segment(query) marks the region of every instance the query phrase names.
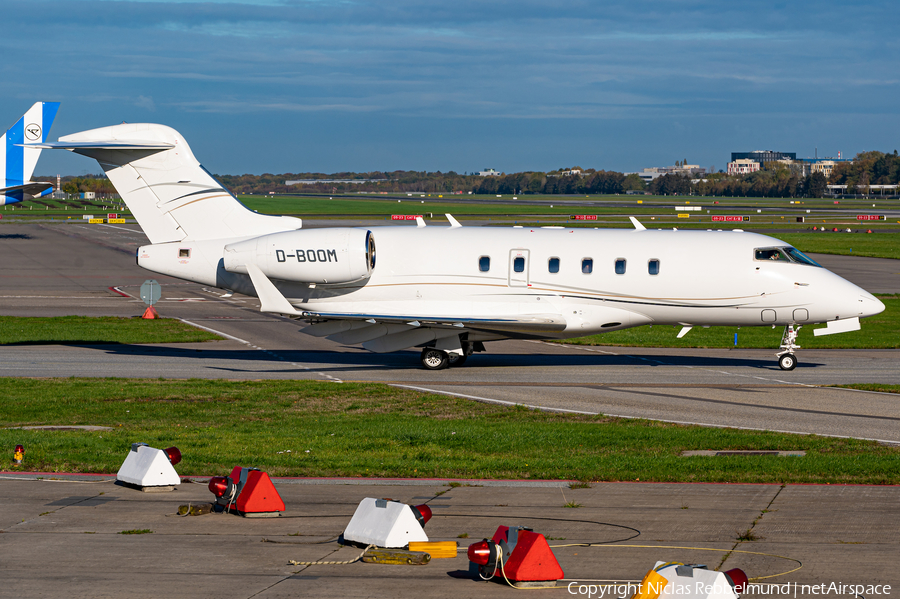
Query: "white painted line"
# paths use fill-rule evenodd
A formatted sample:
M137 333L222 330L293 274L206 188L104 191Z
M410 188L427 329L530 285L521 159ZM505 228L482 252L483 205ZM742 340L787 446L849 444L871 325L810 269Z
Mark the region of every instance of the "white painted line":
M251 347L255 347L251 343L247 341L225 333L202 325L192 322L182 318L179 318L179 320L189 325L221 336L241 343L247 345Z
M224 337L241 343L253 348L282 361L286 361L286 359L269 350L264 349L247 341L220 331L192 322L182 318L177 319L189 325ZM321 372L316 372L315 374L332 380L341 384L343 381L334 377ZM292 363L290 363L306 370L310 370L308 366L303 366Z
M802 435L816 435L825 437L867 440L889 445L900 445L900 441L895 441L872 438L858 437L808 432L738 426L731 425L672 420L642 416L632 416L544 407L476 396L409 385L389 384L389 386L422 391L443 395L471 399L482 402L504 405L526 407L542 411L604 416L625 419L637 419L686 425L691 425L712 428L728 428L740 430L745 430L771 432Z
M99 226L107 227L127 231L133 233L141 233L143 232L139 229L132 229L106 224L99 224Z
M557 408L550 408L546 407L482 397L421 387L408 385L394 384L390 384L390 386L428 392L438 394L471 399L481 402L512 406L520 406L542 411L556 412L589 415L601 415L601 413Z

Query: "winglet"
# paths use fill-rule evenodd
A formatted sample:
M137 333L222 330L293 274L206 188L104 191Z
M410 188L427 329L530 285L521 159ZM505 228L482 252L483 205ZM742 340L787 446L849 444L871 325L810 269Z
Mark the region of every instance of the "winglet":
M303 313L295 309L284 296L257 266L253 264L246 264L247 273L248 273L254 286L261 303L260 311L264 312L297 315L302 315Z
M680 331L677 336L678 339L682 338L693 328L692 325L684 325L682 329Z
M448 213L445 215L450 223L451 223L451 228L458 228L463 226L450 214Z
M631 216L629 218L636 230L646 230L646 226L645 228L635 217Z
M423 217L417 216L416 219L417 227L425 227L426 225L425 221L424 221Z

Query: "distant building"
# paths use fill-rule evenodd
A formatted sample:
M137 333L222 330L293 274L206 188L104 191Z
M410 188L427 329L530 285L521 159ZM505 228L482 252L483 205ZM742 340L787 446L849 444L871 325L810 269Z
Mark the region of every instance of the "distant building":
M796 153L786 152L780 152L768 150L769 151L734 152L731 155L731 161L734 162L738 160L747 159L759 162L761 165L765 163L786 160L796 161Z
M758 171L760 170L760 163L754 160L745 158L743 159L738 159L728 163L727 170L727 175L743 175Z
M698 165L692 165L687 164L680 166L654 167L644 168L641 172L627 173L622 173L626 176L633 174L638 175L646 184L661 176L668 174L673 174L687 176L692 178L701 177L707 174L706 168L703 168Z
M822 173L826 178L830 178L833 170L837 163L833 160L821 160L810 165L810 169L811 173Z
M502 174L501 173L492 168L486 168L486 169L477 173L477 175L485 177L490 176L499 176Z

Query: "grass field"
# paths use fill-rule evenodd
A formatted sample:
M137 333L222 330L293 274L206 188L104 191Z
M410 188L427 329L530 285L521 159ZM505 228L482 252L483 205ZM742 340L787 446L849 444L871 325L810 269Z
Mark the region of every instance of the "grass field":
M21 344L91 344L111 343L124 344L199 342L221 339L219 336L186 324L176 319L162 319L146 320L139 318L66 316L62 317L22 317L0 316L0 345Z
M844 234L822 233L787 233L774 235L780 239L807 253L819 253L900 259L900 234L895 233L885 234L872 234L858 233Z
M675 338L681 327L661 326L644 326L635 328L566 340L559 343L579 345L642 347L725 348L735 347L733 335L738 334L738 348L752 348L775 349L779 347L784 327L773 328L769 326L759 327L713 327L706 329L699 327L693 329L681 339ZM802 328L797 343L804 349L848 348L883 349L900 349L900 295L879 295L886 308L884 312L861 320L862 330L834 335L815 337L812 330L821 326Z
M235 465L256 466L279 476L345 476L540 479L743 482L900 484L900 449L865 441L690 426L579 415L563 415L486 404L392 388L377 384L341 384L304 381L249 381L81 379L4 379L0 383L0 447L26 446L25 467L30 471L115 473L133 442L145 442L155 447L178 446L184 458L177 468L181 476L225 474ZM682 450L807 450L806 457L679 457ZM7 427L50 424L111 426L113 430L92 432L76 430L15 430Z

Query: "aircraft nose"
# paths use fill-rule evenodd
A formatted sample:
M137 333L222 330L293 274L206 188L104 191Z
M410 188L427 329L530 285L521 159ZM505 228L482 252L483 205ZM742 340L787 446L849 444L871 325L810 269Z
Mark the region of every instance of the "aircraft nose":
M878 314L885 310L885 305L877 298L867 292L861 293L859 298L860 306L860 317L866 317Z

